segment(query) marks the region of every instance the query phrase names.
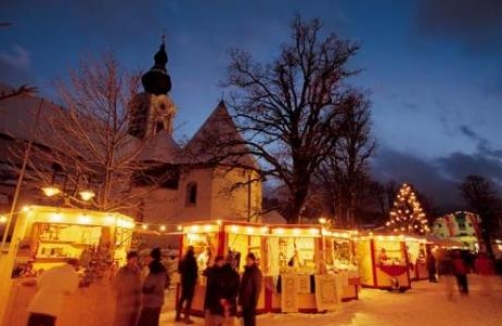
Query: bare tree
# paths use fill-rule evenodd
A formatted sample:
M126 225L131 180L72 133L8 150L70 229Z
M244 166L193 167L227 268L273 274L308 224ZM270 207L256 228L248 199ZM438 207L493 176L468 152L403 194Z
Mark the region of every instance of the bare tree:
M289 191L288 205L289 209L288 223L299 223L308 196L313 175L323 160L332 153L339 133L344 107L356 104L351 101L357 92L347 85L347 80L359 71L348 68L348 61L357 53L359 46L350 41L339 39L335 34L323 35L321 23L317 20L306 23L297 16L292 25L292 33L290 41L282 47L280 54L273 62L265 64L257 63L248 52L240 50L230 50L231 60L229 67L229 77L226 85L232 89L232 106L235 112L234 118L245 138L221 146L238 148L234 145L246 145L246 150L226 152L226 155L237 156L250 153L255 156L260 164L259 171L261 176L280 180Z
M498 223L501 205L499 198L490 181L478 175L469 175L459 187L460 194L466 202L469 208L479 215L481 220L480 223L480 235L486 247L488 255L493 259L494 257L491 241L493 235L498 227Z
M0 95L0 102L8 99L11 98L23 95L31 95L37 92L37 91L36 87L34 87L26 85L23 85L19 87L5 92L1 92Z
M356 212L359 205L366 199L360 196L371 183L369 172L368 162L375 150L376 144L371 135L371 116L369 103L361 93L354 93L348 99L348 105L344 105L341 111L342 121L340 133L333 148L333 152L325 158L320 166L317 174L319 181L324 187L327 197L332 201L338 224L348 227L355 226L356 222Z
M138 157L144 147L145 142L128 134L128 124L130 120L129 108L139 89L139 74L133 74L123 71L112 55L104 56L102 61L83 61L76 70L71 71L69 85L61 82L58 86L64 108L57 108L44 112L39 131L36 136L38 142L31 155L27 180L31 187L36 188L51 186L63 188L62 196L57 197L63 200L63 205L91 207L95 209L110 211L124 211L138 205L141 197L146 194L139 188L150 191L152 185L162 183L166 175L153 164L140 161ZM95 196L89 201L82 200L82 190L91 190ZM156 179L145 180L152 175L153 170ZM135 184L143 187L132 188Z

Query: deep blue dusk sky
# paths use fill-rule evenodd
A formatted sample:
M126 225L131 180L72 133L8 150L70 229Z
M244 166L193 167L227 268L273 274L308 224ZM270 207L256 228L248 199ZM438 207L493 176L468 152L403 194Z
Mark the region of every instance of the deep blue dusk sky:
M247 1L243 0L69 1L46 0L35 6L33 1L9 1L1 0L0 22L12 22L9 28L0 28L0 81L14 86L24 82L37 86L43 95L54 96L52 83L57 76L64 78L71 67L88 54L99 55L111 49L128 70L147 70L153 64L152 55L157 50L162 32L167 32L168 66L173 82L172 96L179 109L177 120L179 138L192 135L215 106L222 93L218 83L225 78L229 46L247 49L259 60L270 60L289 36L289 25L295 13L301 14L304 19L321 18L327 31L335 31L342 37L359 41L363 47L352 64L365 70L353 83L370 91L373 104L374 134L380 146L373 167L379 178L411 182L443 204L456 201L453 184L469 173L481 173L502 185L502 139L501 135L502 113L502 1L492 0L328 1L273 0Z

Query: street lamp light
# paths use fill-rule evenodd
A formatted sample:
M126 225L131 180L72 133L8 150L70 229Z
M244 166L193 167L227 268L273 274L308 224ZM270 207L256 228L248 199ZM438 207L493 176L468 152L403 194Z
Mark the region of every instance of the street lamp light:
M320 217L318 220L318 222L322 225L326 224L327 223L327 219L323 217Z
M95 193L91 190L83 190L85 191L80 191L79 194L82 200L86 201L90 201L91 199L95 197Z
M46 186L48 187L43 187L42 190L46 197L52 197L61 193L61 191L59 188L52 186Z

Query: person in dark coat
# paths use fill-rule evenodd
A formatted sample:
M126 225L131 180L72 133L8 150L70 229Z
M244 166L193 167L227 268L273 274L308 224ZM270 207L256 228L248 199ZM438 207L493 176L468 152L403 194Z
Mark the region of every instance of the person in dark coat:
M437 281L436 276L437 270L436 263L436 259L431 250L427 251L426 261L426 265L428 272L428 276L429 282L436 283Z
M240 277L239 273L235 270L232 264L231 260L227 259L227 263L222 267L221 276L222 282L220 304L222 307L222 314L224 318L223 325L228 326L234 325L235 318L237 315L237 298L239 294L240 288Z
M205 326L210 326L217 325L219 322L217 317L221 314L222 311L220 303L222 282L222 269L225 262L223 256L220 255L215 257L214 265L205 269L203 274L206 278L206 290L204 303L205 319Z
M242 309L242 315L244 323L244 326L256 326L256 310L262 287L262 273L258 267L256 257L253 253L249 253L246 258L246 265L244 273L242 277L239 298L239 304Z
M189 246L185 255L181 261L178 267L178 271L181 277L181 297L177 303L176 310L176 316L175 321L178 322L184 321L187 324L191 324L195 323L190 319L191 306L195 290L198 275L198 271L197 262L195 257L194 248L191 246ZM185 302L186 302L185 309L184 308L185 314L184 319L181 318L181 313Z
M457 281L457 283L460 294L464 295L468 295L469 291L468 286L468 277L467 279L468 268L460 252L458 252L458 251L454 253L453 260L453 265L454 271Z
M149 272L143 284L142 291L143 295L142 302L142 309L138 325L143 326L158 326L162 307L164 304L164 291L169 285L169 277L166 269L161 260L161 250L158 248L152 250L150 256L152 259L149 265Z

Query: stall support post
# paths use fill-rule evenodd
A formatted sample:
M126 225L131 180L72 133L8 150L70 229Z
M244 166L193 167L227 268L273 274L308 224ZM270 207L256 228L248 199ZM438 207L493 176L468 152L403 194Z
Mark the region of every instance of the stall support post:
M225 232L221 229L224 229L220 227L218 231L218 242L217 249L218 247L217 254L218 255L226 256L225 255Z
M378 287L378 283L376 265L377 263L375 253L375 248L374 239L371 238L369 241L370 246L370 250L372 265L372 274L373 282L375 287Z

